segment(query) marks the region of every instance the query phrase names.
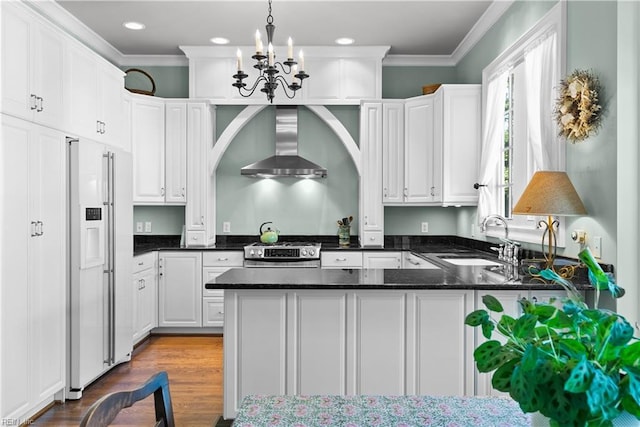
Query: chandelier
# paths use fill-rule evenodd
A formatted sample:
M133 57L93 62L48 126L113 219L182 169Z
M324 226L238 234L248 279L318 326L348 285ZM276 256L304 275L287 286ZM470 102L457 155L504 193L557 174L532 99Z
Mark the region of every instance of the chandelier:
M249 76L242 71L242 54L239 48L237 52L237 74L232 76L236 81L232 85L238 89L241 96L248 97L252 95L261 83L263 84L260 91L265 93L269 102L273 104L274 92L281 84L285 94L289 99L293 99L296 93L302 86L302 81L310 76L304 72L304 58L301 50L299 56L299 70L298 64L293 57L293 49L292 38L288 38L287 60L282 62L276 62L272 41L275 30L273 23L271 0L269 2L266 30L267 36L267 51L265 56L264 48L259 31L256 29L255 40L255 54L250 57L256 61L253 67L259 71L259 75L251 88L247 89L247 84L242 81ZM280 68L283 74L292 75L289 83L277 68Z

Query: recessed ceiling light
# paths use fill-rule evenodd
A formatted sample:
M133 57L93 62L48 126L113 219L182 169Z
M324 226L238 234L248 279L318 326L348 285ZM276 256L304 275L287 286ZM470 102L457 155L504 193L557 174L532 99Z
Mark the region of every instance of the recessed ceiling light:
M353 38L343 37L336 39L335 42L340 45L350 45L354 43L355 41Z
M138 22L130 21L131 22L127 22L123 23L123 26L128 29L133 30L142 30L146 28L147 27L143 24Z
M229 43L229 39L222 37L214 37L210 39L211 42L215 44L219 44L222 45L227 44Z

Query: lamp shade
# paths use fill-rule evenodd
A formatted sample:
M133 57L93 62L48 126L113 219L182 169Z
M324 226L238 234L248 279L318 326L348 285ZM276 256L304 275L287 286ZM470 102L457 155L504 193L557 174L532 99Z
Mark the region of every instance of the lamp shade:
M573 185L565 172L553 171L538 171L533 176L512 211L513 214L542 216L573 216L586 215L587 213L585 208Z

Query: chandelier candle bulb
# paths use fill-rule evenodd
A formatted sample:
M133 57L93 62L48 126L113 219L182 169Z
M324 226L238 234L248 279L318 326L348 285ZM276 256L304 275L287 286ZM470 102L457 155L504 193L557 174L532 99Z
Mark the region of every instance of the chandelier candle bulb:
M261 38L259 30L256 30L255 37L255 47L257 55L262 53L262 45Z
M273 66L274 64L274 54L273 47L272 43L269 43L268 48L268 64L269 66Z
M300 84L300 81L298 77L296 77L296 75L298 72L298 67L297 65L293 65L292 68L292 85Z
M293 47L292 38L290 37L288 38L288 42L287 59L289 59L291 62L293 59Z
M305 66L303 52L304 51L300 50L299 55L299 59L300 69L301 71L305 71Z
M237 70L240 71L242 70L242 54L240 49L238 49L237 52Z

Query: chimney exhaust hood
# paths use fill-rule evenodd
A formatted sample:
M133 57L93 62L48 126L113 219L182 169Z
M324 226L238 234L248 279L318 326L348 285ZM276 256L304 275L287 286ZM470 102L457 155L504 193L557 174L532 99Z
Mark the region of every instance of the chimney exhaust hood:
M250 177L261 178L293 177L298 178L324 178L328 175L326 169L298 155L298 112L296 106L276 106L276 140L275 155L246 166L241 169L241 175Z

